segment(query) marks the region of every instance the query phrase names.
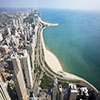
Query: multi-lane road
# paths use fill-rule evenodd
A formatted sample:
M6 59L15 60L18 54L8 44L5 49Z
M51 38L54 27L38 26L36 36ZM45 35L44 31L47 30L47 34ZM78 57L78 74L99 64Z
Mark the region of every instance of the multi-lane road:
M91 85L86 82L78 80L75 80L69 79L60 75L59 75L54 72L50 70L50 67L49 69L45 61L45 59L44 55L45 57L44 53L45 55L44 50L41 37L43 28L45 27L48 25L45 26L44 23L40 22L39 21L38 29L36 35L37 33L37 43L36 41L37 46L36 51L36 56L35 54L36 58L36 60L38 67L39 65L42 71L43 72L49 77L53 79L56 77L58 80L59 81L73 82L74 81L75 83L79 83L83 85L84 86L86 86L93 89L95 88L91 87Z

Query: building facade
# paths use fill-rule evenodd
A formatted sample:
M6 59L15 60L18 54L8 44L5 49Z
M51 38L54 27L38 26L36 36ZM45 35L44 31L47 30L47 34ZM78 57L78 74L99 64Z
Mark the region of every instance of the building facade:
M28 97L26 88L23 74L20 61L17 56L18 55L16 55L12 57L12 61L14 69L14 74L15 78L14 81L17 93L19 100L29 100L29 97Z

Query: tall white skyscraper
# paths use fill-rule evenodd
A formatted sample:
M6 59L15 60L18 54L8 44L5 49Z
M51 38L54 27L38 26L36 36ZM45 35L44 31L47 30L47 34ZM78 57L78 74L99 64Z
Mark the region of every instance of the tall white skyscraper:
M24 67L26 81L27 83L27 87L31 89L33 87L33 83L32 72L31 68L30 57L28 53L27 54L27 50L24 50L24 53L22 57L21 55L21 62L23 69Z
M34 69L34 61L35 57L34 53L35 49L34 51L35 47L35 43L31 43L30 45L32 49L31 55L30 53L31 59L32 69Z
M16 29L15 32L15 36L18 36L18 33Z
M3 39L2 34L0 32L0 43Z
M20 29L22 25L20 17L18 20L19 27Z
M14 18L13 21L13 25L16 29L16 23Z
M8 29L7 27L8 35L11 35L11 31L9 27Z
M16 20L16 29L20 28L19 27L18 20Z
M20 61L17 55L15 55L11 57L12 59L12 61L14 69L14 73L15 77L14 81L16 89L18 96L19 100L29 100L29 98L27 94L25 83L23 74Z

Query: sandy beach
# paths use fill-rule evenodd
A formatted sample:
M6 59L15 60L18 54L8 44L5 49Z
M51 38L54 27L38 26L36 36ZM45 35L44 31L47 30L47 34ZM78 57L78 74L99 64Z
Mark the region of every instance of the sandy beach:
M41 31L41 40L43 45L44 51L45 60L50 68L56 73L58 74L60 71L61 73L62 74L64 78L74 80L78 80L82 81L86 83L90 86L96 91L98 92L98 90L91 84L84 79L80 77L73 74L67 73L69 72L64 72L64 71L59 61L55 55L50 51L47 49L46 50L45 43L43 37L43 30L45 29L44 27ZM58 24L54 24L54 25L55 26L59 25ZM42 21L42 23L45 23L45 22ZM52 27L53 25L53 24L51 24ZM50 26L50 22L49 25ZM41 22L41 19L40 20ZM46 23L46 24L47 24L48 23Z

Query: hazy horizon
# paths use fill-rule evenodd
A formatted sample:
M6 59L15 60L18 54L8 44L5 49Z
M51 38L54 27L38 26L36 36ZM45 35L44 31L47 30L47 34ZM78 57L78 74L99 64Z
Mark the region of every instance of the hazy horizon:
M42 0L44 1L38 0L25 0L27 1L21 0L22 1L18 0L0 0L0 8L37 8L35 9L42 8L48 8L63 9L78 10L84 10L88 11L89 10L96 11L100 11L100 5L99 7L100 3L100 0Z

